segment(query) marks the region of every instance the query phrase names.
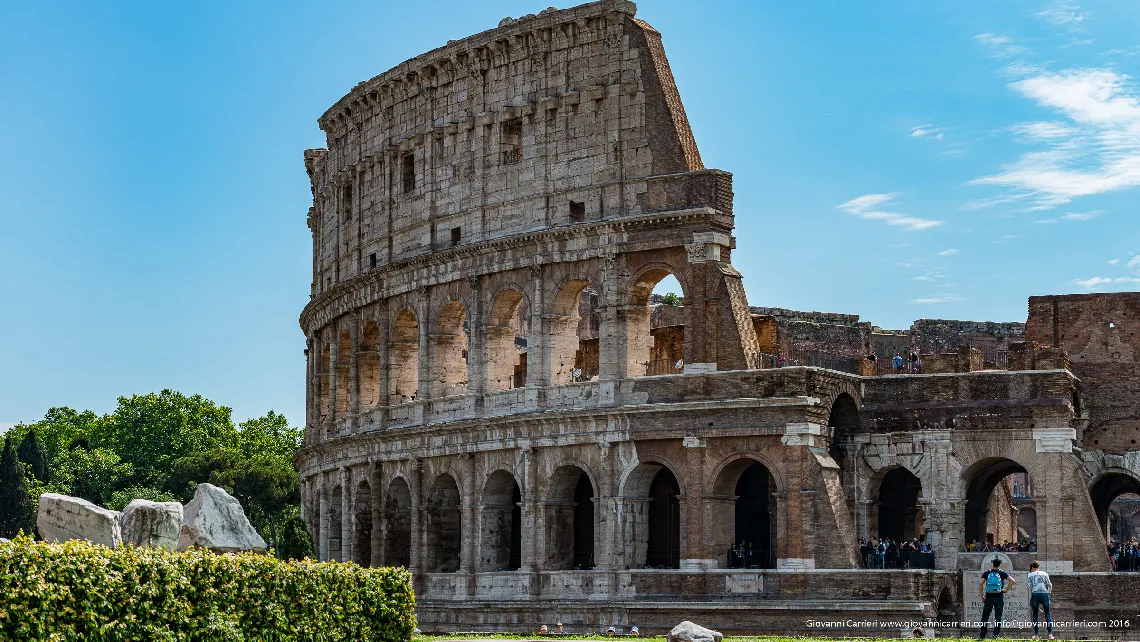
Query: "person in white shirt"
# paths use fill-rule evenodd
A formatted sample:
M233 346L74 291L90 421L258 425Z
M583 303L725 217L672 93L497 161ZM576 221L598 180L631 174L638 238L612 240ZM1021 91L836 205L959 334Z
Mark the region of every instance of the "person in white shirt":
M1050 595L1052 588L1051 580L1046 572L1040 570L1040 563L1035 561L1030 564L1030 572L1027 578L1027 583L1030 594L1029 605L1033 615L1034 632L1033 639L1039 639L1039 607L1043 607L1045 617L1048 627L1048 639L1053 640L1053 621L1051 617L1050 600Z

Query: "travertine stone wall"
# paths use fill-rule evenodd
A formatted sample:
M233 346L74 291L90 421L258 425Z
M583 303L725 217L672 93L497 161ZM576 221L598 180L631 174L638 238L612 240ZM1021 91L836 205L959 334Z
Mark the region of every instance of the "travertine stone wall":
M414 572L423 626L519 624L518 607L493 606L506 598L535 605L608 600L606 617L644 607L671 618L667 606L644 606L646 594L683 602L780 596L802 602L789 612L821 614L838 607L811 600L823 576L792 570L857 568L857 538L879 534L884 480L905 469L922 488L906 515L936 548L939 569L957 569L956 550L972 536L990 535L993 489L1010 473L1032 477L1041 557L1053 571L1105 569L1101 519L1109 501L1140 478L1140 459L1077 449L1088 416L1118 418L1118 410L1088 410L1084 384L1067 369L1063 351L1023 351L1009 361L1025 370L863 377L809 366L751 371L759 351L797 345L861 354L881 331L853 316L750 309L731 255L735 245L731 174L703 166L657 32L635 17L632 2L606 0L520 18L418 56L352 89L319 119L329 147L304 153L315 200L307 218L313 237L312 298L300 316L308 353L305 446L296 458L302 481L302 510L322 559L406 566ZM899 596L891 609L931 616L953 606L954 581L937 572L853 586L851 591ZM653 287L670 274L679 281L684 307L651 306ZM976 327L956 324L951 331L965 337Z

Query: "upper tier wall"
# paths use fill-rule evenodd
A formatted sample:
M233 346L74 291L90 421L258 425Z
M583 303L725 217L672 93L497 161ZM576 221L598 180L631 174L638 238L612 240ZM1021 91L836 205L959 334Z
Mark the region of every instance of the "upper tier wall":
M314 236L314 296L341 281L380 266L443 249L482 242L554 226L593 222L643 213L650 195L642 178L702 169L702 164L661 43L660 34L634 16L635 4L618 0L606 0L569 9L528 16L418 56L354 88L318 120L328 139L328 149L306 151L305 158L315 199L308 220Z

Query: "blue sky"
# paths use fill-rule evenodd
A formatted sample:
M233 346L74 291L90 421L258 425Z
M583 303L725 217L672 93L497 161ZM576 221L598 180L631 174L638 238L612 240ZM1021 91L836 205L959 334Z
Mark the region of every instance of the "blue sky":
M353 85L423 51L545 7L531 2L208 2L10 3L0 24L0 192L0 364L0 422L37 419L53 404L110 411L116 396L170 387L230 405L239 420L273 409L303 423L303 339L296 320L309 295L311 241L304 220L310 199L301 151L325 143L314 120ZM752 305L856 313L886 328L906 328L916 318L1024 320L1028 295L1140 288L1140 240L1135 222L1140 179L1140 6L1131 0L1047 1L750 2L646 0L638 14L661 31L705 164L735 173L738 250L733 254Z

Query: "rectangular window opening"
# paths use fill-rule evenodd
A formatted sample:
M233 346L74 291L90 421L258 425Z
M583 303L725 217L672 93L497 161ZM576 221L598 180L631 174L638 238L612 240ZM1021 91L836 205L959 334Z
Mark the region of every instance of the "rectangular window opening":
M344 184L342 196L342 204L343 220L347 221L351 220L353 207L354 193L353 184L350 182Z
M455 227L450 229L450 240L452 248L460 244L461 238L461 227Z
M502 138L502 164L507 165L518 164L521 160L521 153L522 123L520 118L515 118L503 122L501 134Z
M569 206L569 218L571 223L580 223L585 221L585 203L583 202L570 201Z
M401 169L402 174L403 193L412 193L415 189L415 169L414 154L410 153L403 156Z
M374 270L377 266L377 254L375 253L371 253L370 256L370 268Z

